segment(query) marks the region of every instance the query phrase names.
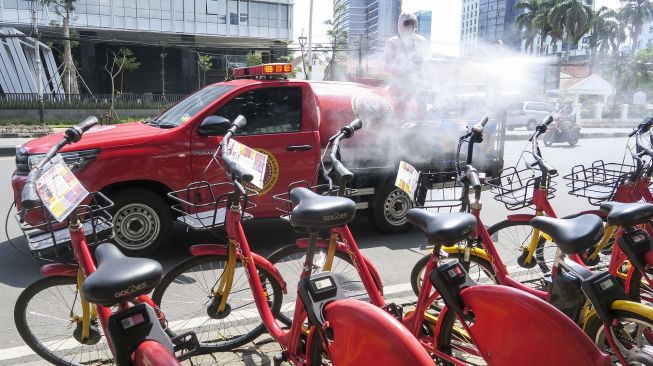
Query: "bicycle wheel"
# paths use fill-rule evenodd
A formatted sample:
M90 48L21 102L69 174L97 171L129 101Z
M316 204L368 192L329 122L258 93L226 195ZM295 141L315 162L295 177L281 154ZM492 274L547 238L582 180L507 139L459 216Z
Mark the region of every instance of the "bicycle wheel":
M56 365L83 365L96 364L109 365L113 364L113 356L105 340L98 317L91 319L91 326L89 339L82 343L81 335L82 329L82 308L76 278L70 277L57 276L43 278L28 286L18 297L14 310L14 318L17 329L21 337L32 350L47 361Z
M541 236L537 244L533 258L527 263L525 263L527 252L533 233L533 229L527 221L516 221L504 220L492 226L488 229L488 233L493 237L494 246L507 268L510 277L527 286L540 289L544 288L544 275L550 273L557 248L555 244L547 240Z
M252 341L266 330L255 304L248 280L247 273L239 259L236 264L232 287L228 297L226 311L219 313L217 309L221 297L213 295L224 273L228 257L220 255L205 255L191 258L181 263L165 275L161 283L155 290L152 298L161 308L168 322L168 329L174 334L180 334L191 331L195 332L204 350L213 352L228 350ZM260 279L268 298L268 303L275 317L281 307L282 295L280 284L264 269L257 267Z
M446 262L447 259L452 260L457 260L461 262L472 280L479 284L498 284L498 280L491 263L484 259L476 256L470 256L469 262L462 261L463 255L462 253L450 253L447 258L442 258L440 262ZM430 255L426 255L419 260L412 269L410 281L414 292L418 297L420 291L427 263L430 259Z
M287 289L287 299L284 299L285 305L279 315L278 319L286 325L290 325L291 323L297 291L297 287L303 268L305 262L306 250L298 247L293 244L281 248L272 253L267 259L279 270L286 283ZM369 300L367 292L349 254L336 250L330 272L337 278L341 289L346 297L355 298L367 301ZM322 272L327 256L327 248L316 248L313 266L313 273L317 273ZM373 278L378 290L382 291L382 282L373 276Z
M645 317L639 314L625 310L613 310L614 319L613 326L610 327L611 334L620 352L629 360L629 364L644 365L649 363L641 363L637 362L637 350L641 350L648 354L653 354L653 319ZM600 349L612 356L615 363L618 361L613 350L609 345L606 336L604 326L599 317L595 315L588 320L585 331Z
M461 361L471 365L487 365L487 363L481 356L476 346L471 339L466 333L463 326L458 320L452 311L447 311L442 318L440 331L437 335L437 345L438 349L449 355ZM453 363L442 360L442 365L449 366L453 366Z

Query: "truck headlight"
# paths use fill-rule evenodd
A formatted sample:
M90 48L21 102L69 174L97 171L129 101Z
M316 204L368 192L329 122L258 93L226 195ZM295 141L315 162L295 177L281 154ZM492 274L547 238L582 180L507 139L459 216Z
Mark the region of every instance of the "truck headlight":
M73 171L80 170L90 162L96 158L100 151L100 149L90 149L88 150L82 150L66 152L61 154L67 166ZM27 161L27 172L37 166L42 160L45 156L45 154L38 154L34 155L29 155ZM19 168L17 164L17 169Z

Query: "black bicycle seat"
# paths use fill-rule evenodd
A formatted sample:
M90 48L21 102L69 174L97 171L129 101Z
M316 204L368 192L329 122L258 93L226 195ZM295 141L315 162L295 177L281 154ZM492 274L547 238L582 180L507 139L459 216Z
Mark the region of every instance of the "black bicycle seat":
M530 221L530 225L535 228L550 236L563 253L568 254L580 253L592 247L601 240L604 232L603 221L599 216L591 214L585 214L574 218L564 219L560 219L541 216L537 216Z
M300 187L291 190L290 194L290 198L294 206L290 216L290 222L292 226L311 229L328 229L343 226L352 220L355 216L356 208L354 202L348 198L332 196L322 196L306 188Z
M625 226L631 226L643 223L649 222L653 216L653 205L645 202L626 203L610 202L603 202L600 207L603 212L608 213L608 217L607 219L608 225Z
M406 219L426 233L427 241L431 244L450 245L459 242L464 239L475 230L477 222L476 218L472 214L466 213L440 213L432 212L422 209L412 209L408 211Z
M88 301L93 303L106 306L111 306L149 292L159 284L163 275L163 269L160 263L154 260L142 258L131 258L123 255L115 245L105 242L96 248L95 253L97 260L97 270L86 278L82 286L82 292Z

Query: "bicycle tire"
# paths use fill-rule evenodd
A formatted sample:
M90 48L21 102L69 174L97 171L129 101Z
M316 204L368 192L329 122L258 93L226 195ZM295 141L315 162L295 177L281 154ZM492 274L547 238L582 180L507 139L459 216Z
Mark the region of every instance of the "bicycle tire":
M168 322L169 333L176 334L193 330L197 336L203 351L212 352L226 351L243 345L253 340L266 331L265 327L255 305L247 277L241 261L236 261L236 271L233 284L228 303L231 310L220 319L215 312L215 305L218 301L210 293L210 287L201 288L202 283L207 285L207 276L215 275L219 269L223 269L229 256L223 255L204 255L190 258L182 262L166 274L152 296L153 301L160 306ZM273 315L277 316L281 308L282 298L281 285L264 269L257 266L259 276L268 295L272 289L272 301L267 301L272 311ZM200 297L186 296L194 289L199 289ZM234 311L247 305L252 305L238 316ZM214 328L223 340L212 339ZM250 298L239 299L233 295L244 293ZM171 293L170 286L174 283L179 292ZM230 328L213 327L214 323L225 326ZM216 276L212 284L216 285L220 277ZM184 302L180 302L173 299L189 298ZM197 277L201 271L202 278ZM173 307L176 302L180 306ZM246 302L240 306L239 302ZM223 264L218 266L213 264Z
M474 281L481 284L486 283L499 284L494 270L490 262L477 256L472 255L469 260L470 264L466 265L462 262L465 269ZM419 296L419 292L421 288L421 283L423 279L423 274L427 264L430 259L430 255L426 255L421 258L412 269L410 278L411 286L416 296ZM480 271L472 271L472 262L485 272L491 282L480 281L483 277ZM447 258L457 259L459 261L463 257L463 253L449 253Z
M454 357L459 360L467 363L471 365L488 365L481 356L470 354L465 357L466 353L461 349L472 349L477 347L471 342L471 339L464 337L466 336L457 330L462 329L462 325L455 325L458 321L453 311L446 311L442 318L440 326L440 331L437 335L437 348L444 353ZM442 360L442 366L454 366L453 363ZM467 344L463 347L457 347L456 345L462 342ZM468 359L469 358L473 359L473 361Z
M74 332L82 327L70 325L82 323L73 319L74 314L81 316L81 309L76 278L63 276L54 276L40 279L30 285L22 291L17 300L14 310L14 319L18 332L27 345L37 354L45 360L56 365L84 365L82 357L89 356L93 361L100 360L106 365L112 364L113 356L106 343L100 341L104 336L98 322L94 328L97 343L91 345L83 344L75 339ZM37 317L45 319L60 319L55 324L61 324L65 330L63 333L55 335L54 337L64 336L63 341L52 341L52 332L47 335L47 345L40 341L34 333L36 327L30 327L29 313L31 317ZM46 293L50 288L56 288L56 292L52 291L54 301L46 303L39 308L30 305L37 295ZM46 332L51 331L52 328L39 323L38 328ZM63 310L62 315L58 318L54 312L57 308ZM67 298L68 293L76 294L71 300ZM39 306L44 303L43 299L37 298ZM79 362L75 361L78 355L80 357ZM64 354L56 354L57 350ZM78 311L75 311L75 306L78 306ZM72 351L78 348L80 352ZM41 310L45 306L47 311ZM31 311L32 307L38 311ZM40 313L46 316L39 317ZM97 353L92 352L94 348Z
M280 248L268 256L268 260L279 270L286 283L287 293L292 296L297 294L297 286L302 271L306 250L295 245L291 244ZM367 294L360 293L365 290L357 271L348 253L336 250L331 272L336 276L346 297L354 297L363 299ZM288 326L292 323L291 317L280 311L278 320ZM325 258L327 248L316 248L315 258ZM373 280L378 290L382 292L382 281L371 272ZM294 308L289 308L289 315L292 316L292 312ZM295 298L291 298L288 303L294 303ZM344 269L344 271L336 271L336 269ZM318 266L320 273L322 267ZM358 282L353 280L358 278Z
M552 264L555 254L556 248L555 244L548 241L544 238L540 237L535 250L534 258L536 261L530 269L527 265L520 263L520 255L522 258L525 252L524 248L527 248L531 240L533 229L528 221L519 221L503 220L490 227L488 231L493 240L496 249L508 270L510 277L527 286L541 289L545 287L543 282L545 274L550 273ZM510 230L517 229L517 233ZM506 242L511 240L511 244ZM528 235L523 236L524 232Z
M613 309L611 313L619 326L620 330L614 337L615 341L623 346L621 342L632 338L640 329L648 329L647 335L653 333L653 318L648 318L640 314L626 310L619 310ZM595 313L587 322L584 328L585 332L596 345L602 350L612 356L614 361L616 361L616 356L611 348L605 339L605 335L602 322ZM631 330L624 327L624 323L637 323L644 328L636 328L636 330ZM645 346L649 352L653 351L653 345L649 342L645 342L649 344ZM619 336L619 334L627 334L627 336ZM613 330L617 326L612 326ZM648 337L643 337L644 341Z

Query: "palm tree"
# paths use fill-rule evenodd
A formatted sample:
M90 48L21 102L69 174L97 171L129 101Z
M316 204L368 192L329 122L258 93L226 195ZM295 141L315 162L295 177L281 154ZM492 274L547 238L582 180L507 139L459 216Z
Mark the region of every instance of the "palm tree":
M542 6L536 17L536 22L540 30L540 53L545 53L544 48L544 44L547 38L550 37L552 43L553 53L557 52L557 42L562 39L562 33L557 29L552 26L550 21L553 8L561 1L559 0L546 0L541 4Z
M653 13L653 3L649 0L621 0L622 6L620 13L621 19L627 24L632 41L631 52L634 55L637 45L638 38L644 23L652 19Z
M606 56L618 51L619 44L625 41L626 35L624 30L617 17L617 12L604 6L595 13L595 17L589 37L590 61L590 71L593 72L595 66L596 60L598 56Z
M591 28L594 16L594 12L589 4L589 0L561 0L551 11L551 15L550 22L553 28L564 34L567 41L567 47L565 53L565 61L568 61L571 44L577 43Z
M524 0L516 4L515 7L520 13L515 19L517 27L523 32L522 37L525 41L525 49L528 51L530 47L530 52L526 53L532 53L535 38L540 31L539 17L544 7L547 0ZM541 46L539 51L537 52L541 52Z

